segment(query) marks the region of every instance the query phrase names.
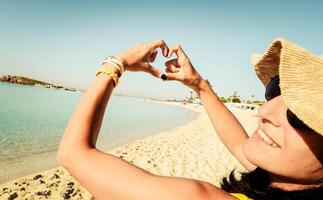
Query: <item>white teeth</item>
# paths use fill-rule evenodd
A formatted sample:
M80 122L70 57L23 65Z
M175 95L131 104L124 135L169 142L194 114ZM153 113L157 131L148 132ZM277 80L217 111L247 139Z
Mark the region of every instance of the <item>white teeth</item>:
M262 139L267 143L272 146L276 148L279 148L279 145L276 143L265 134L263 130L259 129L258 128L258 132Z

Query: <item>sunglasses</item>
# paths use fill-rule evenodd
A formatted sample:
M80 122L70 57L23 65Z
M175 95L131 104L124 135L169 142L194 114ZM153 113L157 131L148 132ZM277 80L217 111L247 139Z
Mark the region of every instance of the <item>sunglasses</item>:
M266 88L265 97L267 101L269 101L274 98L282 94L279 86L280 80L278 75L273 78L272 78L270 82ZM307 125L302 122L297 116L288 109L287 112L287 118L289 123L295 128L299 129L303 129L305 128L310 129Z

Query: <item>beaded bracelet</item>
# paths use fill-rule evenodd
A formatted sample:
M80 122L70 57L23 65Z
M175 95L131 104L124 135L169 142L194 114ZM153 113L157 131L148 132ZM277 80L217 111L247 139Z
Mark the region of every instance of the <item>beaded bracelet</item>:
M119 82L119 78L117 74L113 69L102 66L102 67L99 68L96 73L96 76L100 74L101 73L111 76L114 82L114 87L116 87L117 86Z

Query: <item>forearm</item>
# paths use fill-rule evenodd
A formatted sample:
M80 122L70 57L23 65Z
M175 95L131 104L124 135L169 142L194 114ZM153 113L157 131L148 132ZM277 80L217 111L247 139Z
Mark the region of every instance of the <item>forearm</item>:
M112 77L104 74L99 74L88 89L84 95L81 101L77 107L70 120L62 138L59 149L59 154L63 153L63 154L73 150L74 151L95 148L96 141L100 130L106 107L114 87Z
M240 123L232 113L227 108L221 101L206 81L202 81L199 87L199 90L195 90L198 93L206 111L207 111L208 115L217 134L222 141L229 150L234 154L234 149L243 143L248 137L246 132Z
M217 96L208 83L204 80L202 80L199 85L195 91L198 93L206 111L207 111L208 115L217 134L221 140L227 148L240 162L249 172L253 170L257 167L249 161L247 159L244 155L243 150L243 146L244 142L248 139L248 135L240 123L232 113L227 108L221 101Z

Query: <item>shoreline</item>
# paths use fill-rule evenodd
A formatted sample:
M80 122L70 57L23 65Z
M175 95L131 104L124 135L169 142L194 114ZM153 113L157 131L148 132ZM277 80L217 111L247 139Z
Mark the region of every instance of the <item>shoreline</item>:
M55 140L54 146L50 150L46 150L39 152L33 154L26 152L16 159L16 155L15 151L10 151L13 153L9 154L13 159L6 161L6 156L8 157L4 150L4 155L0 170L0 185L4 184L17 179L40 172L59 167L59 165L56 159L56 155L58 143L58 140L62 136L58 135ZM189 114L186 120L183 118L176 121L170 121L169 125L165 124L165 126L159 128L157 123L156 128L152 125L149 127L145 127L136 125L136 130L140 131L133 134L125 134L118 137L116 133L108 134L109 132L103 128L102 129L101 135L104 135L98 143L99 148L104 151L108 151L113 149L121 145L127 144L146 137L157 134L162 131L167 131L175 127L186 123L196 118L196 113L185 110L179 110L180 108L173 108L169 106L161 105L161 103L157 103L160 105L152 104L156 102L146 102L146 99L135 98L143 102L142 104L146 104L151 107L156 105L156 107L164 108L170 111L175 110L181 113L186 113ZM165 116L165 122L167 122L167 116ZM128 97L120 97L122 98L126 98L126 102ZM155 121L158 123L158 117ZM112 129L113 131L118 129ZM126 133L126 130L122 130ZM49 141L45 141L45 145L46 143ZM2 148L5 150L7 148Z
M185 105L180 104L180 102L170 102L145 99L144 100L149 103L158 103L175 106L179 106L192 111L196 112L198 116L202 112L203 106L194 108L191 106L186 107ZM121 145L118 146L108 150L100 149L102 150L109 153L114 151L114 150L138 141L147 139L163 133L171 131L179 127L186 126L186 124L191 123L189 122L195 121L198 117L197 115L196 118L193 120L188 122L188 123L179 125L175 127L165 131L155 133L155 134L143 137L143 138L136 139L135 141L131 142ZM33 173L10 180L0 184L0 189L6 185L8 185L12 184L16 181L21 179L25 179L29 177L35 176L38 174L43 173L54 170L55 169L61 168L61 166L57 166L57 167L50 168L45 170L41 170L40 172ZM1 189L0 192L1 194Z
M181 106L199 113L196 119L163 132L158 133L115 148L106 152L119 157L154 174L168 176L173 176L197 179L209 182L219 187L219 180L226 175L233 169L244 170L236 159L226 150L224 146L219 140L214 132L212 125L202 105L193 105L187 104L182 106L180 102L163 102L151 100L147 100L148 102L169 104L170 105ZM82 186L61 167L57 167L10 181L0 185L0 198L12 195L17 195L24 198L32 198L36 199L47 195L51 198L62 198L67 195L72 199L91 199L92 197ZM250 113L237 113L243 118L249 118ZM252 130L253 125L248 129Z
M65 171L62 167L58 165L58 166L37 172L18 177L5 182L0 184L0 199L5 191L1 191L5 188L10 188L15 187L21 185L21 183L27 182L33 180L34 177L45 174L49 175L50 174L57 176L54 174L59 174L65 176L69 176L67 171ZM147 99L142 99L148 103L154 103L165 104L175 106L179 106L190 110L196 112L201 112L199 111L201 110L197 111L196 108L188 107L184 106L179 103L175 102L167 102L151 100ZM171 129L160 132L155 133L152 135L146 136L142 138L138 139L135 140L135 141L118 146L109 150L104 149L100 149L106 152L110 153L115 149L117 149L123 146L130 144L139 140L144 140L147 138L152 137L156 135L164 133L174 129L174 128L171 128ZM175 127L181 126L185 126L187 123L186 124L182 124ZM74 181L72 177L67 180ZM192 121L196 120L197 116L196 118L192 120ZM78 187L82 187L79 184Z

